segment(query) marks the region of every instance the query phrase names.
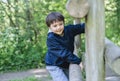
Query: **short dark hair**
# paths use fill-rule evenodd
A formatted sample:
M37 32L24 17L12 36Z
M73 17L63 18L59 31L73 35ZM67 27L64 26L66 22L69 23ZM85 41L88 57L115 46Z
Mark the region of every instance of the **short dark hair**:
M57 12L52 12L48 14L46 18L46 23L49 28L51 24L55 21L63 21L64 23L64 17L61 13Z

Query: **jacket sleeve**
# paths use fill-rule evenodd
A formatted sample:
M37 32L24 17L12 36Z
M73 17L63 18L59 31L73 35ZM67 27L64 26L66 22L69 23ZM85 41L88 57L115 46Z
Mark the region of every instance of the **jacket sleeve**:
M47 39L47 44L49 53L54 55L59 58L60 58L65 61L69 63L78 64L81 62L81 59L79 58L70 51L57 42L54 38L51 38Z
M74 36L82 33L85 33L85 23L81 23L81 24L72 25L68 25L68 29Z

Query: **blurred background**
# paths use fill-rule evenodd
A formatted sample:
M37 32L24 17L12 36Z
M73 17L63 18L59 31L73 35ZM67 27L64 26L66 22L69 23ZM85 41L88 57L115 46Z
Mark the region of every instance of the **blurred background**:
M71 17L66 10L65 6L67 1L68 0L0 0L0 72L13 71L25 70L33 68L41 68L45 66L44 61L44 57L47 49L46 46L46 40L48 29L45 23L45 19L47 14L53 11L61 12L65 17L65 23L66 25L71 23L72 25L74 18ZM113 41L116 44L120 46L120 0L105 0L105 13L106 33L106 37ZM83 43L82 47L83 51L85 46Z

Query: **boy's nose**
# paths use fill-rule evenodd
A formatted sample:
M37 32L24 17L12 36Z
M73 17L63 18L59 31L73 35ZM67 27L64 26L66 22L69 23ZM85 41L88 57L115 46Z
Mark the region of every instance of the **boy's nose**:
M57 30L58 30L62 27L58 26Z

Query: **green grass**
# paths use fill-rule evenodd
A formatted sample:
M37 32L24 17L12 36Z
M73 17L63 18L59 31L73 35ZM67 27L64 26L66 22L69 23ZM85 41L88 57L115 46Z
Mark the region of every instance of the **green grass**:
M41 81L36 78L32 76L31 77L27 77L23 79L19 79L11 80L9 81Z

